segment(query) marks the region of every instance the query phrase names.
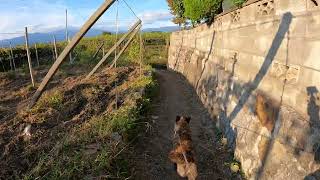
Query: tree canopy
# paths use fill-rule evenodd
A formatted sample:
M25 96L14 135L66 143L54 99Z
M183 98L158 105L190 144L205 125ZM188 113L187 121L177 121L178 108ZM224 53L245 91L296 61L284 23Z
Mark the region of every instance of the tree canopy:
M222 4L223 0L167 0L168 4L170 8L171 12L174 16L173 22L177 24L182 25L188 23L196 24L204 22L212 22L214 16L222 12ZM232 0L232 3L236 6L238 6L242 4L245 0Z

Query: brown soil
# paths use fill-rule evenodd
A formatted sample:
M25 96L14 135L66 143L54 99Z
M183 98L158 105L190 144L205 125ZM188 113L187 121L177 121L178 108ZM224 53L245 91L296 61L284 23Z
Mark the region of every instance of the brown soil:
M164 70L158 70L156 73L157 80L160 85L160 93L159 98L155 104L152 120L152 130L148 135L140 139L136 146L136 155L133 161L136 166L136 170L135 179L163 179L167 180L174 179L180 179L174 170L173 164L169 161L168 156L169 151L173 148L172 142L174 122L177 115L191 116L191 126L193 142L195 149L199 175L198 179L206 179L210 180L221 179L241 179L240 174L232 174L229 168L229 166L224 163L232 161L232 156L217 140L216 134L213 122L208 113L198 98L195 91L183 77L176 73Z
M68 77L59 81L58 76L53 81L50 85L47 92L43 94L43 97L51 93L57 92L62 96L61 108L52 107L46 104L42 104L37 110L27 110L24 108L16 108L21 106L25 107L31 96L34 91L25 89L29 82L27 75L11 79L6 77L0 82L6 84L5 88L0 90L2 96L7 99L0 101L0 106L9 105L11 109L4 111L8 114L15 112L13 115L6 115L0 118L0 178L13 179L20 178L37 164L42 153L48 153L56 144L60 140L73 128L84 123L92 117L112 111L114 107L115 92L114 85L117 80L119 87L119 100L118 105L120 106L122 101L125 97L125 92L122 91L121 86L138 77L139 73L135 68L129 67L123 67L99 73L87 81L83 80L85 76L81 75ZM31 124L31 136L28 140L23 134L24 128ZM20 93L19 87L27 92L24 98Z

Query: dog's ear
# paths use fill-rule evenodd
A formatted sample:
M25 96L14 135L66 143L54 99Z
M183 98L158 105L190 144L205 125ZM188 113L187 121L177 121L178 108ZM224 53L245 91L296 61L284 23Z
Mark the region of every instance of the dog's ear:
M180 116L176 116L176 122L177 122L182 118Z
M190 123L191 119L191 117L187 117L184 119L188 122L186 123Z

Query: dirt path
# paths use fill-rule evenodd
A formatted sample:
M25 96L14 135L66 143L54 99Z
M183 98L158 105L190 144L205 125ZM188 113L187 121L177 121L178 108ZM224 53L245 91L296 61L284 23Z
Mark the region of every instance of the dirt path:
M155 109L153 113L153 123L151 132L140 140L137 144L136 148L138 152L134 161L136 168L136 175L135 179L148 179L152 180L159 179L163 180L180 179L176 174L171 163L168 158L168 154L172 147L173 128L176 116L179 115L192 116L191 125L193 142L195 148L199 174L199 179L208 179L212 180L217 179L229 179L240 178L236 175L232 175L228 167L223 165L226 162L230 162L231 155L218 143L216 141L213 122L208 113L198 98L195 91L193 89L183 77L177 73L165 70L158 70L156 73L157 80L160 85L160 92L159 99L155 105Z

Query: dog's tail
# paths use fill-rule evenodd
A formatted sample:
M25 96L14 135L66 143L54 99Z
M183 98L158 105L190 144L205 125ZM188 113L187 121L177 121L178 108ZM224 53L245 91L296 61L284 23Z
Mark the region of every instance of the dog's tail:
M193 162L194 163L189 163L188 166L187 172L188 172L187 174L188 180L196 180L196 179L198 175L197 167L195 163Z

